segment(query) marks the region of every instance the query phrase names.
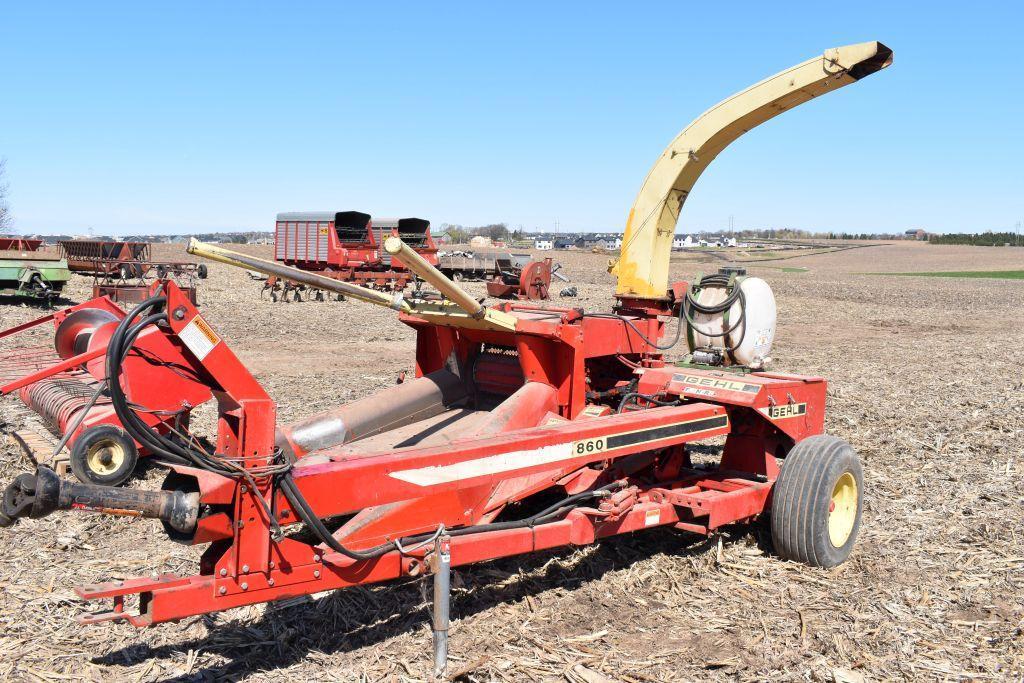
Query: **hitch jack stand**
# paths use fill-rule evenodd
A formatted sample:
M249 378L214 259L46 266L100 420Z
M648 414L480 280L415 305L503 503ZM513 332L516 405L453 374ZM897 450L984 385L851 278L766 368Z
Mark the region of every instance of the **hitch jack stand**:
M450 596L450 536L444 535L437 539L434 562L433 601L433 611L432 620L434 651L434 678L440 678L444 675L447 663Z

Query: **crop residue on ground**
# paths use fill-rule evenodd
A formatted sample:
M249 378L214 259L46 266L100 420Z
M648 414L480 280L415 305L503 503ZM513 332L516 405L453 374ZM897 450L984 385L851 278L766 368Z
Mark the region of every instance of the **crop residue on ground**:
M763 527L738 527L710 540L664 530L638 533L582 549L538 553L456 570L450 668L466 681L1020 680L1024 673L1024 330L1024 287L1002 280L864 276L864 271L1020 270L1022 250L939 246L910 242L799 257L789 263L811 270L792 278L766 266L748 265L748 271L771 282L780 306L775 369L828 378L827 430L851 442L864 461L866 496L863 530L849 563L827 572L772 557ZM201 549L172 543L155 521L67 514L22 522L0 534L0 680L189 681L428 680L432 664L428 580L420 579L303 598L138 630L119 623L81 628L73 620L87 608L72 592L77 585L166 571L195 573ZM214 263L198 292L204 316L279 403L279 419L285 424L392 384L398 372L414 368L414 334L389 311L352 302L272 303L244 272ZM612 304L613 281L606 271L607 255L555 252L581 297L549 302L606 312ZM3 445L0 483L31 467L17 448ZM673 280L710 272L720 263L672 260ZM41 315L36 309L3 304L0 329ZM67 295L76 302L88 299L90 280L75 277ZM17 427L16 399L0 401L0 420ZM151 466L133 486L156 488L164 473ZM213 409L206 405L194 415L196 425L209 424ZM159 247L158 258L184 258L178 247ZM246 247L249 252L269 256L270 247Z

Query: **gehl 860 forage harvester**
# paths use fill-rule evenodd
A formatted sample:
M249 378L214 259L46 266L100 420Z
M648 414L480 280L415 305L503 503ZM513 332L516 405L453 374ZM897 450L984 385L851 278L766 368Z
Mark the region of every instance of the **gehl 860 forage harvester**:
M859 459L847 443L824 434L825 379L772 372L766 366L775 330L775 300L765 282L730 272L668 286L669 252L679 210L699 175L723 148L750 128L813 98L871 75L891 64L892 52L877 41L836 48L765 80L711 108L682 132L654 164L628 217L621 256L613 268L618 280L614 313L593 313L512 302L485 308L392 235L384 247L446 296L444 302L405 299L193 241L189 252L232 265L282 276L398 310L400 320L416 330L416 379L290 426L276 428L274 403L218 334L171 281L157 282L150 298L121 320L108 343L106 361L111 401L126 431L171 468L161 491L129 490L61 480L46 467L18 477L4 492L2 525L67 509L158 518L171 538L206 547L196 576L166 574L78 588L84 600L113 599L112 609L82 617L83 624L120 620L141 627L245 605L434 572L435 662L443 668L446 646L449 567L557 547L589 544L610 536L664 525L699 534L769 515L775 550L780 556L827 568L845 561L857 535L863 486ZM151 326L167 337L218 398L219 418L215 445L158 432L139 416L118 387L122 363L140 332ZM725 436L718 466L691 464L687 444ZM662 353L683 339L690 348L685 363L668 364ZM126 610L125 596L138 595L138 610Z

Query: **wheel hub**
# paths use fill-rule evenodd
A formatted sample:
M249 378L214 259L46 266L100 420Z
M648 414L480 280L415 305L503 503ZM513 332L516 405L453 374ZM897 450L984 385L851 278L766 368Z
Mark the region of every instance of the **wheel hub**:
M122 445L113 439L101 439L90 446L86 458L89 469L100 475L105 476L115 473L125 462L126 454Z
M850 472L845 472L839 478L834 486L829 506L828 525L829 536L831 544L837 548L844 546L851 535L855 523L858 503L857 482Z

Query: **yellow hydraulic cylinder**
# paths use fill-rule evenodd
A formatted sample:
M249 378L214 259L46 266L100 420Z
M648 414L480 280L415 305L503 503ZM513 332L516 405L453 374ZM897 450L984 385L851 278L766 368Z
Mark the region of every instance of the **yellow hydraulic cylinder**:
M433 286L443 295L462 309L472 318L477 319L483 318L485 314L485 308L477 300L429 263L418 253L402 241L399 237L391 236L386 239L384 243L385 250L393 256L397 256L406 267L422 279Z
M384 247L389 254L399 257L401 261L409 270L434 287L451 302L437 303L422 301L415 301L413 314L425 320L441 325L463 328L513 331L517 330L517 319L514 315L482 305L468 293L430 264L398 237L392 236L385 240Z
M412 307L400 294L390 295L381 292L282 264L201 242L193 238L186 249L189 253L240 268L251 270L297 282L314 288L345 295L359 300L408 313L412 311Z

